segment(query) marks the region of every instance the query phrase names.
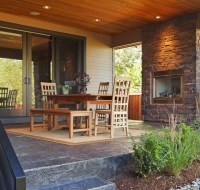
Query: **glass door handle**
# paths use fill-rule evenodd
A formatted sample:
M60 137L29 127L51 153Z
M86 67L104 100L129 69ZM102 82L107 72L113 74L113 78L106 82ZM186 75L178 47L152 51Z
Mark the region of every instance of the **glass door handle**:
M27 84L27 77L25 77L24 80L24 84Z
M29 86L31 82L30 77L27 77L27 83Z
M24 80L24 84L26 84L30 85L31 79L29 77L25 77Z

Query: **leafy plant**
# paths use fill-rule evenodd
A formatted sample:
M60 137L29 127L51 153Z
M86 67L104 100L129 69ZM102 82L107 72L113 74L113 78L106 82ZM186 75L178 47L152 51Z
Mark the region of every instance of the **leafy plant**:
M200 128L200 117L198 117L191 123L191 127L195 130L199 130Z
M152 132L150 133L145 133L141 138L141 140L139 144L138 144L133 141L134 147L133 146L134 152L133 151L134 162L133 167L136 172L145 177L146 176L150 173L156 171L158 171L164 168L166 160L165 161L166 154L164 148L164 143L163 145L164 139L163 141L163 136L158 134L159 133Z
M143 135L139 144L134 143L133 146L134 151L133 154L135 160L134 164L134 168L136 172L143 176L147 176L150 172L159 171L165 169L169 173L175 175L179 175L179 173L193 161L199 157L200 155L200 117L197 117L195 121L192 124L192 126L189 126L183 123L183 118L175 113L176 107L174 100L173 108L173 112L169 116L169 127L161 131L147 133ZM178 125L178 121L180 122Z
M67 85L58 85L58 89L63 89L63 88L67 90L71 90L73 88L71 86Z
M69 91L73 88L71 86L67 85L58 85L57 87L60 92L63 93L64 93L65 89L67 91Z
M184 123L179 123L181 124L177 124L177 130L175 126L173 129L169 128L158 132L145 133L141 138L140 144L133 141L133 145L134 153L133 151L134 162L133 166L135 171L142 176L146 176L152 172L159 171L165 169L168 173L178 176L182 169L183 169L189 165L193 160L197 159L200 155L200 130L194 131L194 129Z
M179 175L180 172L194 160L198 158L200 151L200 134L199 132L195 132L191 127L183 123L177 125L179 130L173 133L173 139L170 134L165 135L165 145L166 149L165 149L168 153L166 159L167 160L165 170L171 174L175 175Z

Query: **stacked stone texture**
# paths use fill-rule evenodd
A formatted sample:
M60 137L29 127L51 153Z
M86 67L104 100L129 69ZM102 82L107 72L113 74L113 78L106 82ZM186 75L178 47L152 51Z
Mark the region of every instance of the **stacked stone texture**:
M148 27L143 30L142 51L142 67L143 72L142 76L143 80L142 82L143 86L142 91L142 111L143 119L147 121L168 121L168 114L172 112L173 104L160 103L158 104L152 103L152 96L153 82L152 78L154 72L159 71L163 71L177 69L183 69L183 90L182 101L180 104L176 104L176 113L181 115L188 121L193 120L196 114L195 95L197 91L197 80L200 81L200 76L199 72L200 68L196 66L196 61L200 62L200 60L196 58L196 52L200 51L200 32L197 32L197 14L189 14L166 21L155 24Z

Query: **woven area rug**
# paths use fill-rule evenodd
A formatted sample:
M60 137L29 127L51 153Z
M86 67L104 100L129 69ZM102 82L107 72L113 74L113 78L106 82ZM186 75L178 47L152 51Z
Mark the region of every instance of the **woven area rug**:
M125 132L121 129L116 129L115 131L115 135L114 139L111 139L109 133L105 133L99 132L101 133L96 136L92 135L93 136L88 136L81 132L80 133L78 132L74 133L74 137L70 140L69 137L68 129L64 128L59 128L51 130L48 130L44 128L37 128L30 132L30 130L28 126L17 126L13 127L6 127L6 131L11 134L13 134L35 138L61 143L68 144L80 144L94 142L112 140L114 140L118 138L129 138L125 136ZM140 137L144 132L144 130L136 129L130 129L129 131L131 136L136 137Z

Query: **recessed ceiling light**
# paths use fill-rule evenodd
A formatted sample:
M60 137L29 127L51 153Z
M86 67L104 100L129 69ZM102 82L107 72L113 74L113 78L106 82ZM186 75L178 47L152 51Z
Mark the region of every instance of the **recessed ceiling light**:
M156 19L160 19L161 18L158 14L158 16L156 16Z
M51 9L51 7L47 5L44 5L43 8L46 9Z
M96 22L100 22L101 20L97 18L95 18L94 21Z
M30 12L31 15L36 16L40 15L40 13L38 12Z

